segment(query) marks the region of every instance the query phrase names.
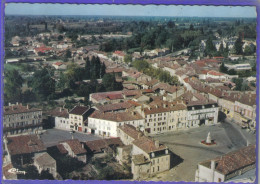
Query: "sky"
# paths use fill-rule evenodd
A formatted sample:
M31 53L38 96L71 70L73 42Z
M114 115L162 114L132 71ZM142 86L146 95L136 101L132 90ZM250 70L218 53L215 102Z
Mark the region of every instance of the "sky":
M141 5L101 5L79 4L81 5L73 4L42 4L36 3L32 4L26 3L7 3L5 9L5 14L10 15L10 14L17 15L110 15L133 16L186 16L209 17L256 17L256 8L253 6L203 6L193 6L171 5L168 6L164 5L155 6L157 5L147 5L143 6Z

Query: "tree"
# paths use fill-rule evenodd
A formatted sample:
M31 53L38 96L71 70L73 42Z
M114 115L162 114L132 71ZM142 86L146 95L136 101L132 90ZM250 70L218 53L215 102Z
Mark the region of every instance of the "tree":
M189 29L193 31L194 29L194 28L193 24L190 24L190 28Z
M137 60L133 62L133 66L139 71L143 71L145 69L149 67L149 63L144 60Z
M90 79L90 75L91 69L89 57L87 57L85 61L86 61L85 65L85 69L84 78L86 79Z
M232 79L233 81L236 85L235 91L236 90L241 91L243 82L243 79L241 78L234 78Z
M113 91L122 90L123 87L121 83L117 82L116 83L115 75L113 74L105 74L102 79L102 83L104 86L107 92L108 91Z
M175 27L175 23L174 22L170 20L169 22L168 20L167 27L172 29L173 28Z
M129 54L127 54L124 58L124 62L127 63L131 63L132 61L132 56Z
M30 86L32 87L32 90L36 95L39 101L40 100L46 100L48 96L53 95L55 91L55 81L52 77L49 71L45 68L42 69L37 71L36 71L33 76L32 79Z
M40 179L45 180L54 180L54 179L53 175L49 173L50 172L46 170L42 170L42 172L40 174Z
M227 73L230 75L236 75L238 73L233 69L229 70Z
M223 43L221 43L219 49L219 51L221 54L222 55L224 51L224 47Z
M219 69L221 71L219 72L226 73L227 73L228 69L229 68L225 67L225 65L223 61Z
M252 54L253 52L251 48L249 48L251 47L247 45L244 50L244 55L246 55L247 56Z
M214 44L213 45L213 41L211 37L206 41L206 45L205 52L207 55L212 55L216 50L216 48Z
M101 66L100 72L101 78L105 75L106 71L106 66L104 62L103 62Z
M242 46L243 46L242 38L239 36L239 37L235 42L234 47L236 55L237 54L243 54Z
M65 58L71 58L71 51L68 49L67 49L65 54Z
M16 102L20 102L21 100L22 91L21 88L23 84L24 80L23 79L17 70L9 70L11 71L7 71L5 75L4 86L5 84L4 88L5 102L9 102L13 103Z

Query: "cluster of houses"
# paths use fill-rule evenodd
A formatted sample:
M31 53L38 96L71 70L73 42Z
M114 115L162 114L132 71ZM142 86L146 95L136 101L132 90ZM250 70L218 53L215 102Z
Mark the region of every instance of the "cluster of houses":
M223 47L224 48L228 48L230 50L234 49L235 43L238 38L237 36L232 37L228 38L222 38L218 36L216 36L217 39L212 41L212 42L218 52L222 43ZM242 43L243 41L242 49L244 53L246 47L248 47L253 50L256 46L256 42L254 41L248 40L244 40L243 38ZM200 46L200 50L203 51L205 50L206 46L206 44L207 40L201 40Z
M39 173L47 169L56 179L58 176L56 162L49 153L38 135L42 130L43 113L47 114L54 123L55 128L65 130L98 135L104 139L82 142L76 139L66 140L52 147L61 155L69 155L86 164L91 155L112 153L119 163L131 165L131 171L135 180L144 179L158 173L171 169L171 153L167 147L148 136L152 135L207 125L214 125L218 123L219 110L225 113L227 117L233 119L242 126L255 130L256 126L256 94L254 90L242 92L235 91L235 84L231 80L239 76L225 74L218 71L224 58L218 57L212 59L206 58L188 63L189 56L169 57L170 49L145 50L142 54L133 52L133 60L145 58L154 67L169 72L171 76L177 77L181 85L175 86L164 83L132 68L119 64L124 62L127 53L120 51L115 51L112 55L116 62L113 62L106 53L94 49L74 48L72 41L63 34L45 33L30 39L26 38L14 37L10 43L15 47L21 47L26 43L27 49L32 51L36 56L49 55L63 56L70 48L71 55L75 62L84 67L84 58L90 55L98 56L107 68L105 73L115 73L117 81L122 82L124 90L96 93L90 94L89 99L92 104L91 106L84 106L78 105L71 109L59 107L45 113L40 109L20 104L10 104L4 107L3 131L5 136L4 143L4 167L3 171L5 179L16 179L16 175L8 172L15 164L22 165L33 162ZM212 160L199 163L195 181L221 182L228 180L255 167L254 145L242 149ZM221 39L213 42L218 50L221 43L226 47L233 48L235 40L231 39ZM230 66L226 65L229 69L234 69L238 71L251 69L250 64L238 64ZM63 61L57 61L51 64L57 70L66 70L67 66ZM43 40L53 38L54 40L47 47L37 40ZM202 40L201 49L205 48L206 41ZM237 160L230 162L231 156ZM246 160L240 164L241 158ZM250 45L254 43L244 42Z

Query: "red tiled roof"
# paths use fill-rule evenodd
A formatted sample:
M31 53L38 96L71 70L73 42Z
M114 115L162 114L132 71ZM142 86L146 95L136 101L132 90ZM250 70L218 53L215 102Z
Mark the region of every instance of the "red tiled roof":
M46 149L42 141L35 135L20 135L22 136L8 137L7 139L8 141L7 146L10 153L10 155L28 154L33 153L39 152L46 151Z
M122 92L124 93L123 94L127 97L130 96L134 96L142 94L141 93L141 91L139 90L126 90Z
M116 96L118 95L119 99L122 99L123 98L122 93L124 92L120 91L113 91L109 92L105 92L97 93L92 93L91 96L92 98L98 101L105 100L107 98L109 97L107 96L113 97L113 95L117 95Z
M243 104L245 104L251 106L256 105L256 94L244 94L238 99L237 100L237 101Z
M123 99L123 98L122 94L108 94L107 97L108 99L113 100L119 99Z
M189 80L189 77L187 77L183 79L187 84Z
M53 64L59 66L60 66L64 63L60 62L56 62L56 63Z
M15 114L24 113L37 111L41 111L41 109L35 108L30 108L29 105L27 109L27 106L22 106L22 104L17 104L19 105L4 106L4 115L8 115Z
M62 143L66 143L70 146L71 150L75 153L74 154L78 155L79 154L84 154L88 152L85 150L86 149L82 147L82 145L78 139L72 139L70 140L69 140L61 142Z
M88 141L85 143L88 148L94 153L104 152L103 151L103 150L109 148L109 146L115 145L116 146L123 146L123 144L121 140L119 139L121 138L111 138L109 139L103 139L91 141Z
M69 117L68 109L64 109L60 107L58 107L56 108L51 110L45 113L48 115L55 117L62 117L66 118Z
M119 103L112 104L100 105L96 106L98 109L99 110L103 112L113 111L123 109L127 109L133 107L134 105L128 102L121 102Z
M156 148L155 141L152 140L152 139L145 136L142 136L138 139L133 141L133 145L137 146L138 147L147 153L163 150L165 150L167 147L165 145L161 144L160 143L158 148L157 146Z
M69 114L82 115L86 113L90 108L87 106L75 106L69 113Z
M225 175L235 172L235 171L246 167L247 166L252 165L256 163L256 145L249 145L251 146L244 147L236 151L231 152L226 154L221 157L218 157L214 159L216 163L216 167L215 169L219 172L224 174ZM201 162L200 164L210 168L211 159L207 161Z
M130 121L143 119L141 115L140 114L136 112L133 115L132 112L106 112L106 113L98 111L96 111L90 115L90 118L102 119L107 120L118 122Z
M139 138L137 137L144 134L140 131L136 130L136 128L134 126L126 124L125 124L122 126L118 127L119 129L129 136L136 140L137 139Z
M68 152L64 147L62 144L59 144L56 146L60 153L63 154L67 154Z
M221 76L225 74L218 72L214 71L210 71L206 74L208 74L216 76Z
M125 56L126 54L122 51L115 51L114 54L121 56Z
M52 48L44 47L39 47L34 49L36 50L34 51L38 52L42 52L42 53L52 50Z

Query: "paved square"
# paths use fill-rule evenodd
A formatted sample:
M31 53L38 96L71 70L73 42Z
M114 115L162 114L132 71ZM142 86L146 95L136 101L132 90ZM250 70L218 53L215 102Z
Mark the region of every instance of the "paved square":
M159 174L156 177L148 179L155 181L195 181L195 172L197 168L197 164L202 161L214 158L220 156L224 154L238 149L246 145L248 140L251 144L255 144L256 139L254 134L246 132L234 124L229 122L228 122L217 125L211 126L205 126L197 128L164 134L154 136L155 139L168 146L171 151L175 154L181 157L183 160L181 163L174 167L170 170ZM201 144L200 141L205 140L209 131L211 134L211 138L214 139L217 144L216 145L208 146Z
M56 145L61 141L67 140L72 138L70 131L61 130L57 129L49 129L41 135L41 139L44 143L46 147L48 147ZM73 134L74 139L78 139L78 140L83 142L84 141L89 141L101 139L101 137L94 135L90 134L87 134L76 132Z

